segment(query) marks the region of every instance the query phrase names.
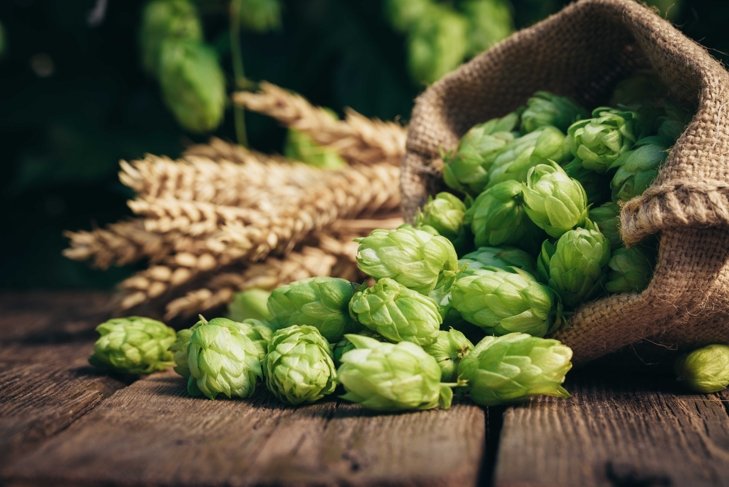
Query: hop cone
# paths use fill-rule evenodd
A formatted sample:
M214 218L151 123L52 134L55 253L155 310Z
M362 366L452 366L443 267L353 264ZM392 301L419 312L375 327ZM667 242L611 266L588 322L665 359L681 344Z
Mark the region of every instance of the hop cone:
M432 0L385 0L384 5L384 13L385 17L392 27L400 32L407 33L422 18L428 14L429 9L433 4Z
M265 380L268 390L283 402L293 405L314 402L335 391L336 385L336 372L328 343L316 328L306 325L295 325L279 330L274 333L269 345L267 354L263 363Z
M264 321L270 321L271 315L267 307L267 302L271 292L263 289L251 289L234 294L231 302L229 303L228 312L230 318L235 321L243 321L247 319L254 319Z
M408 288L389 278L382 278L373 286L357 292L353 297L349 304L350 311L357 321L369 329L394 342L408 341L421 345L426 345L435 341L442 319L438 306L434 300Z
M509 270L494 268L487 268L457 279L451 290L451 304L468 322L478 326L487 332L502 335L517 331L536 336L544 336L549 330L556 317L557 307L550 289L539 283L529 274L513 267Z
M214 52L201 43L189 42L167 42L162 45L159 78L165 102L179 123L187 130L198 133L208 132L216 128L222 121L226 101L225 78Z
M715 344L700 348L678 359L675 367L678 380L691 390L703 393L710 393L722 391L729 386L729 346L724 344Z
M258 380L262 378L262 361L266 352L266 339L261 333L262 329L223 318L216 318L208 322L203 320L192 327L188 346L187 367L189 371L188 390L193 395L201 394L213 400L221 394L228 398L247 398L253 394ZM179 372L184 372L183 366L178 363Z
M468 40L469 44L468 55L472 56L488 49L494 44L508 36L514 30L510 3L506 0L465 0L459 3L459 7L468 20Z
M609 108L602 107L593 110L593 118L578 121L568 128L568 144L573 155L581 160L585 168L604 174L622 154L631 148L636 139L634 126L636 113L628 111L620 111Z
M523 333L512 333L499 337L485 336L461 362L458 368L458 379L467 381L471 399L476 403L483 406L491 406L523 400L531 396L544 395L559 397L569 397L569 393L561 385L571 367L572 350L555 339L536 338Z
M654 264L653 260L644 250L639 247L633 247L629 248L619 248L613 252L608 264L609 271L605 286L606 290L611 293L619 293L640 292L646 288L652 277Z
M334 342L340 339L347 331L353 331L356 327L348 312L348 304L354 293L354 287L352 283L344 279L331 277L315 277L294 282L280 287L274 290L268 300L268 308L272 318L272 322L276 328L282 328L293 325L310 325L318 329L327 340Z
M558 237L575 226L583 224L587 215L587 197L584 189L578 181L569 177L563 169L554 162L547 164L540 164L534 167L529 171L526 184L523 193L524 209L528 217L539 227L552 237Z
M544 91L539 91L528 100L526 108L522 114L521 123L522 130L527 133L543 127L552 126L564 132L576 121L587 117L587 111L568 98L560 96Z
M505 181L487 189L478 196L466 214L466 218L470 223L476 247L509 245L530 246L541 233L528 217L524 209L523 200L523 185L515 181Z
M142 14L142 20L139 39L140 45L142 64L148 75L157 76L160 68L162 48L164 43L185 41L202 42L203 38L201 23L194 4L187 0L154 0L147 3Z
M409 342L401 342L396 344L382 343L368 337L356 335L346 336L357 348L342 355L342 363L337 372L338 379L346 391L342 398L359 404L368 409L390 411L429 409L438 407L449 408L452 400L452 391L449 386L441 383L441 371L435 359L429 355L419 346Z
M526 252L520 249L511 247L481 247L476 250L467 254L463 255L459 261L459 265L466 267L466 271L482 269L489 267L496 267L500 268L517 267L531 273L535 270L534 263L534 259Z
M509 180L522 182L526 181L529 170L534 166L549 160L557 162L563 162L568 154L566 147L564 134L554 127L543 127L516 139L503 148L494 161L489 172L488 187Z
M279 0L239 0L238 5L241 7L238 13L241 24L245 27L256 32L265 32L279 28L281 23L281 6Z
M555 246L548 241L544 243L538 266L541 272L547 280L549 286L556 291L567 306L574 307L596 294L601 287L604 279L603 270L610 258L610 249L608 240L600 231L592 229L578 228L567 232L560 237Z
M90 364L96 367L111 370L115 372L131 374L147 374L167 369L173 365L173 356L169 349L176 337L175 331L161 322L149 318L134 316L130 317L111 319L97 326L96 330L100 336L95 343L93 352L89 359Z
M416 229L406 224L394 230L376 229L366 237L360 239L356 258L359 269L366 274L377 279L388 277L413 290L426 294L433 290L444 273L453 273L458 270L457 255L452 243L446 238L421 229Z
M287 136L284 148L284 155L288 158L297 161L305 163L312 166L324 169L336 169L343 168L347 163L335 150L318 145L310 136L300 131L290 128L287 133Z
M177 333L175 342L169 347L173 355L174 369L181 377L188 378L190 375L190 371L188 361L188 357L189 345L193 330L190 328L178 330Z
M611 199L610 182L610 178L605 175L585 168L578 159L574 159L563 167L569 177L578 181L583 187L586 193L588 204L593 205L600 204Z
M470 340L460 331L450 328L448 331L440 330L435 342L424 347L424 350L436 360L441 370L441 380L451 382L456 379L456 371L459 363L474 347Z
M332 355L335 365L337 366L341 365L341 358L347 352L356 348L353 343L345 337L332 346ZM357 335L372 338L379 341L386 341L386 339L380 335L366 328L358 331Z
M515 138L512 133L519 120L519 115L514 112L502 118L494 119L473 127L463 136L455 153L446 155L444 159L443 179L446 185L455 190L475 196L479 194L486 187L489 177L489 171L495 159L502 149Z
M653 181L657 175L660 166L667 156L667 149L663 140L657 137L650 137L637 142L634 149L623 154L615 163L618 168L611 182L613 200L620 201L626 201L643 193Z
M433 228L441 235L447 238L457 246L462 246L465 242L466 229L464 225L466 206L459 198L449 193L441 192L427 202L421 209L416 218L415 222L417 226L427 225Z
M619 248L623 245L619 229L619 221L620 209L616 203L609 202L597 207L590 208L589 213L589 219L598 226L599 230L609 240L611 249Z

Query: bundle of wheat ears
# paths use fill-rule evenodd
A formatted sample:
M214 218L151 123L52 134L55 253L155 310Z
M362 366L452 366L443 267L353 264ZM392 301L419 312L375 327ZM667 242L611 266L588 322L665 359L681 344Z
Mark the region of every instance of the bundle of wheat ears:
M400 224L399 165L405 146L405 129L397 124L369 119L351 110L343 120L333 119L327 110L313 106L303 98L265 82L258 92L235 93L233 103L276 119L284 125L305 133L320 145L336 150L349 164L341 170L320 169L278 156L268 156L218 139L188 148L179 160L150 155L134 162L121 162L120 181L137 193L128 206L137 217L92 230L66 233L71 243L64 253L73 260L86 260L99 269L146 260L150 266L121 282L114 305L119 312L145 312L170 319L218 310L230 301L236 292L252 288L272 289L281 284L312 276L329 275L355 280L360 277L355 263L356 237L363 236L375 228L391 228Z

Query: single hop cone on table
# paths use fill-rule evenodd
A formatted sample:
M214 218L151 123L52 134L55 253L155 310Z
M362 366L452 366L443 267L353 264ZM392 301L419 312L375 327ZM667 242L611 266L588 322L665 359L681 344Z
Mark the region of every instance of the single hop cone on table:
M466 267L460 273L465 274L471 271L492 267L502 268L517 267L534 275L535 269L533 257L526 252L520 249L512 247L490 247L486 246L464 255L459 260L459 265Z
M450 385L441 383L441 371L436 360L419 346L411 342L383 343L369 337L357 335L345 335L355 345L355 349L347 352L341 358L342 363L337 371L338 379L347 392L341 398L359 404L366 408L381 411L396 411L418 409L430 409L438 407L447 409L451 406L453 392Z
M284 403L295 405L314 402L334 392L337 384L335 366L332 359L330 345L316 328L306 325L294 325L276 331L272 336L264 362L264 375L267 389Z
M111 370L115 372L131 374L147 374L167 369L173 365L173 356L169 349L174 342L176 337L174 330L163 323L149 318L132 316L128 317L111 319L97 326L96 330L100 336L94 344L94 350L89 359L90 364L96 367Z
M446 381L456 381L457 369L460 362L474 347L473 343L461 332L451 327L449 330L440 330L435 342L429 345L424 346L424 350L436 360L442 372L441 380Z
M538 91L527 101L527 105L521 116L521 127L524 132L528 133L543 127L550 126L555 127L565 133L571 124L579 120L587 117L587 111L568 98L560 96L544 91Z
M555 339L538 338L522 333L513 333L499 337L484 337L461 362L458 367L458 381L466 381L470 398L476 403L482 406L492 406L525 400L531 396L544 395L559 397L569 397L569 393L561 386L571 366L572 350Z
M636 140L635 129L636 113L628 111L621 111L610 108L601 107L595 109L592 114L593 118L579 121L570 126L567 137L571 153L580 160L585 168L601 173L606 173L621 155L632 147Z
M675 367L678 381L691 390L702 393L710 393L722 391L729 386L729 345L721 344L715 344L700 348L680 357L676 362Z

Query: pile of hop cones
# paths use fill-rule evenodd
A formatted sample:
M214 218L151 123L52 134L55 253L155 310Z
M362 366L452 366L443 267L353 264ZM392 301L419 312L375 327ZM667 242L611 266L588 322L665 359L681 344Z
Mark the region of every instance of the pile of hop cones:
M349 165L337 170L320 169L278 156L268 156L218 139L188 149L179 160L150 155L141 160L121 163L120 182L134 190L137 197L128 203L136 217L89 231L67 232L70 244L64 255L75 260L84 260L101 269L145 260L149 266L120 283L115 303L117 311L162 315L167 319L182 318L217 310L231 301L235 293L252 288L271 289L288 282L314 276L328 275L359 280L355 259L356 239L376 228L392 228L400 225L399 164L405 148L405 130L400 125L373 120L349 110L343 120L334 119L327 110L310 105L305 99L265 82L258 91L234 94L236 104L278 119L282 124L305 133L318 144L336 150Z

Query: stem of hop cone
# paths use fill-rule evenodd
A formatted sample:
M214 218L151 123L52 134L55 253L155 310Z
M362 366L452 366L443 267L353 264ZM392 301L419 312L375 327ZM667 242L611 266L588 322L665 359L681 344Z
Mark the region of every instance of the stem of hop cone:
M230 22L230 37L232 64L234 76L234 85L236 89L243 89L250 85L244 74L243 60L241 51L240 26L240 0L231 0L229 16ZM238 143L244 146L248 145L246 133L244 113L244 108L239 105L233 107L236 136Z

